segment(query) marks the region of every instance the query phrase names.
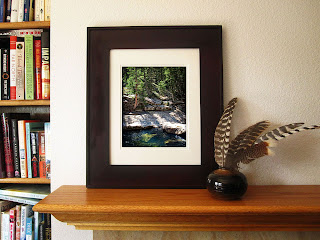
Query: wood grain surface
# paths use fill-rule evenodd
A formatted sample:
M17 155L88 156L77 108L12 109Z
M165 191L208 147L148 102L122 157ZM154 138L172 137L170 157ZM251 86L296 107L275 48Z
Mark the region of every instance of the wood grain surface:
M84 186L63 186L38 203L33 209L34 211L51 213L59 220L76 226L77 229L105 230L148 231L242 231L320 231L320 186L310 186L249 186L247 193L242 200L234 201L225 201L214 199L206 189L88 189Z

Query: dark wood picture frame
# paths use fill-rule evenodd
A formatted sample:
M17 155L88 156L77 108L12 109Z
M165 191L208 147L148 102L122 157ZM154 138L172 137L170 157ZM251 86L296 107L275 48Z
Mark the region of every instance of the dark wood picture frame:
M90 27L87 31L87 137L87 175L86 184L87 188L204 188L206 183L206 176L217 166L214 160L214 146L213 141L215 128L223 111L222 84L222 26L162 26L160 27ZM109 128L109 111L110 95L109 83L110 49L173 49L182 48L199 48L200 54L201 134L201 165L129 165L119 166L109 164L110 133Z

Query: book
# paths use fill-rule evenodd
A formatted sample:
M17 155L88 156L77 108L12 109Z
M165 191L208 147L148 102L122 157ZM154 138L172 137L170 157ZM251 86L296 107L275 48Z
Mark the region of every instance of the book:
M36 178L40 176L39 171L39 159L38 136L38 132L30 132L31 150L31 160L32 174L32 178Z
M44 125L45 129L45 149L46 167L46 177L47 179L51 179L51 133L50 122L46 122Z
M20 197L27 198L43 199L44 198L50 193L50 186L45 185L41 185L29 184L28 185L24 184L15 184L13 185L9 185L5 186L0 189L0 194L3 195Z
M29 21L30 7L30 0L24 0L24 16L23 21Z
M9 230L10 216L10 211L8 210L4 212L1 212L1 240L9 240L9 232L10 234Z
M45 240L45 222L46 221L42 220L39 225L39 240Z
M19 178L21 177L20 164L19 144L18 133L18 124L17 119L11 119L12 138L12 146L13 154L14 172L14 176Z
M41 45L42 51L42 99L50 99L50 41L49 43L50 36L49 32L45 31L41 33L41 41L42 47Z
M14 177L14 165L13 158L12 139L12 130L10 126L11 124L11 119L19 119L23 118L27 119L31 117L29 113L1 113L1 121L3 137L4 147L5 164L6 168L6 175L9 179L10 178Z
M4 200L11 201L18 203L25 204L33 205L37 204L40 200L40 199L31 198L27 198L14 196L4 195L0 194L0 199Z
M2 51L1 55L2 61L1 59L2 66L1 64L2 70L1 80L2 96L2 100L9 100L10 98L10 78L9 59L9 49L7 48L3 48Z
M34 212L34 240L39 240L39 226L43 219L43 214L38 212Z
M25 35L25 99L28 100L33 100L34 98L34 73L33 54L33 35Z
M26 122L26 138L27 160L28 174L28 178L32 178L33 175L32 170L32 158L31 139L31 132L36 132L45 130L44 129L44 122ZM28 154L29 153L31 154Z
M16 240L20 240L21 223L21 205L19 204L17 205L16 206Z
M2 130L2 126L1 125L0 136L0 178L4 178L6 177L5 162L4 150L3 133L1 130Z
M34 21L34 0L30 0L29 16L29 21Z
M35 86L36 86L35 90L36 94L36 98L37 100L42 99L42 82L41 73L42 69L41 64L42 64L41 47L41 39L35 38L34 41L34 52L35 76Z
M28 172L27 157L28 153L27 151L26 132L26 123L29 122L36 122L40 120L19 120L18 123L18 130L19 146L20 164L21 178L24 178L28 177Z
M10 22L11 20L11 6L12 0L4 0L6 3L6 13L5 20L6 22Z
M44 214L45 226L45 239L47 240L51 240L51 214L46 213Z
M21 240L25 240L26 238L26 230L27 222L27 218L33 215L32 207L33 206L24 204L24 205L21 206L21 229L20 238Z
M44 21L45 17L45 0L34 0L35 4L34 13L34 21Z
M16 204L15 202L4 200L0 200L0 210L1 210L0 212L3 212L8 210L15 206Z
M0 22L5 22L6 10L6 0L1 0L0 3Z
M11 240L15 240L16 232L16 208L15 207L11 209L10 208L9 215L9 239Z
M51 15L51 0L45 0L45 17L44 21L50 21Z
M18 6L18 22L23 22L24 14L24 0L17 0L19 1Z
M10 22L18 22L18 12L19 4L19 0L12 0L11 5L11 13Z
M46 178L46 167L45 150L45 132L43 131L39 131L38 134L38 140L39 158L39 172L40 178Z
M10 98L11 100L15 100L16 98L16 49L17 37L15 36L10 36Z
M33 237L33 230L34 220L34 216L29 216L31 217L27 217L26 226L26 240L31 240L35 239Z
M16 99L19 100L24 100L24 88L25 84L24 75L24 50L25 52L24 45L24 41L22 41L19 39L18 38L16 45L16 60L17 58L16 66Z

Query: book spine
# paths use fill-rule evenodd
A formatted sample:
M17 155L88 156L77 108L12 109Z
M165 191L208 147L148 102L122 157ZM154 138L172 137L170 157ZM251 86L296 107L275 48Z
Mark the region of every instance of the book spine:
M46 167L46 177L47 179L51 179L51 131L50 122L46 122L44 125L45 129L45 149Z
M51 215L47 213L44 215L45 221L45 239L47 240L51 240Z
M32 217L28 217L26 223L26 240L33 240L33 230L32 232L33 226L33 215Z
M11 7L11 17L10 22L18 22L18 14L19 0L12 0Z
M27 218L31 216L33 214L32 209L33 208L29 205L22 205L21 208L21 235L20 239L23 240L27 239L26 238L26 232L27 222Z
M30 0L29 15L29 21L34 21L34 0Z
M24 21L29 21L30 6L30 0L24 0Z
M16 205L16 238L14 239L19 240L20 240L21 223L21 205Z
M1 123L0 139L0 178L4 178L6 177L5 162L4 148L3 137L2 125Z
M3 49L2 54L2 76L1 78L3 86L2 89L2 100L9 100L10 98L10 90L9 92L10 86L10 77L9 72L10 74L9 67L9 50L7 49Z
M33 35L26 35L25 38L25 99L29 100L33 100L34 98L34 78L33 59Z
M45 222L44 220L40 222L39 227L39 240L45 240Z
M31 157L31 150L30 133L30 127L29 123L27 123L25 124L26 128L26 143L27 161L28 177L28 178L32 178L32 174Z
M5 22L5 17L6 11L5 4L5 0L1 0L0 3L0 22Z
M35 1L34 16L34 21L40 21L40 0L35 0L34 3Z
M26 136L25 125L25 121L23 120L19 120L18 123L18 136L19 140L20 164L21 178L26 178L27 176L27 171L26 152Z
M36 204L41 200L39 199L35 199L27 198L12 196L4 195L0 194L0 199L5 200L12 201L23 204L35 205Z
M16 65L16 99L19 100L24 100L24 84L25 86L24 79L24 42L22 42L18 41L16 45L16 57L17 61Z
M40 2L40 16L39 17L40 21L45 21L45 0L39 0Z
M43 215L38 212L34 212L34 240L39 240L39 225L42 220L41 216Z
M48 195L46 194L30 192L26 192L10 191L2 189L0 189L0 194L3 195L11 196L15 197L28 198L43 199Z
M38 133L38 137L39 143L38 148L39 146L39 170L40 178L46 178L46 167L45 150L45 133L42 131Z
M17 0L19 1L18 4L18 22L23 22L24 14L24 0Z
M32 177L35 178L39 177L39 161L38 144L38 133L36 132L32 132L30 133L31 143L31 155L32 173Z
M15 100L16 98L16 49L17 37L15 36L10 36L10 98L11 100Z
M14 175L19 178L21 177L20 164L19 144L18 133L18 124L17 119L11 119L12 135L12 143L13 153L14 171Z
M43 32L41 38L42 42L42 99L50 99L50 52L49 41L50 37L49 32Z
M10 22L11 20L11 6L12 0L4 0L5 3L6 1L6 11L5 9L6 13L5 20L6 22Z
M7 212L2 212L1 215L1 240L9 240L9 224L10 218L9 211L5 211Z
M4 212L8 210L9 210L16 205L16 203L9 201L2 201L0 209L2 210L0 212Z
M35 73L36 91L36 98L37 100L42 99L42 85L41 70L42 72L41 64L42 60L41 51L41 41L40 39L36 39L34 40L34 44L35 66Z
M10 178L14 177L14 173L13 158L12 153L10 132L8 114L6 113L2 113L1 116L2 129L3 133L4 150L5 158L6 171L6 175L9 179Z
M51 15L51 0L45 0L45 21L50 21Z
M10 240L15 240L16 230L15 232L16 224L16 209L14 208L12 209L10 209L9 218L9 234Z

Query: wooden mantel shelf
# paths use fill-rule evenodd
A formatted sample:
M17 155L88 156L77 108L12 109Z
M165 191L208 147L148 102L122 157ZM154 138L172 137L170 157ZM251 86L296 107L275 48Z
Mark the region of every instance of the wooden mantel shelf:
M212 198L207 189L88 189L84 186L62 186L47 197L34 206L33 211L50 213L59 220L74 226L78 229L107 230L189 231L320 231L320 186L310 185L306 186L301 185L297 186L249 186L248 190L243 199L236 201L223 201Z

